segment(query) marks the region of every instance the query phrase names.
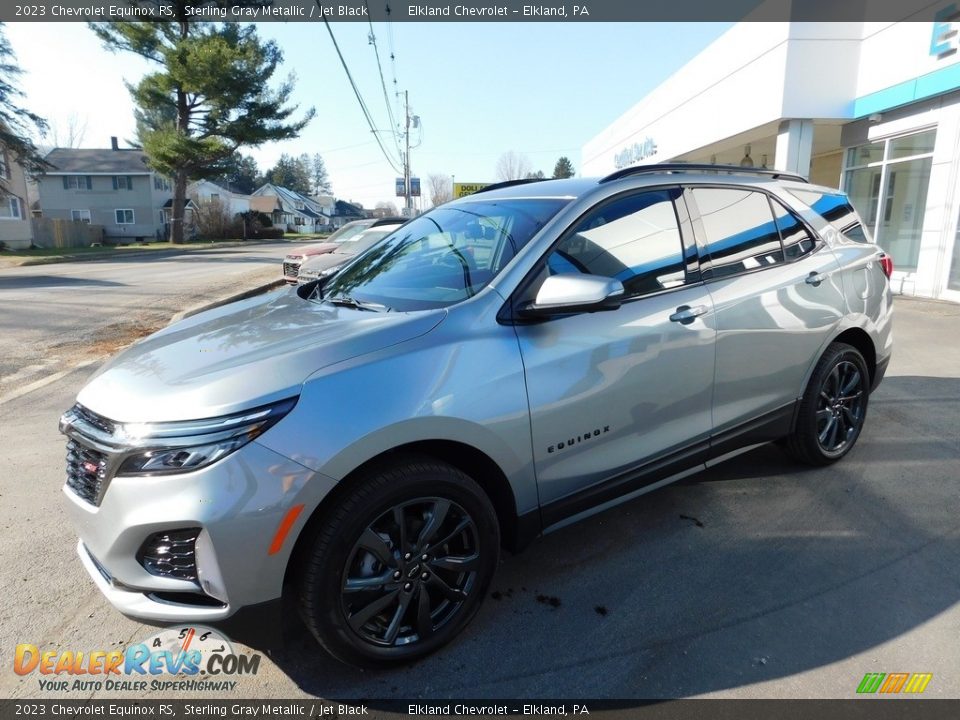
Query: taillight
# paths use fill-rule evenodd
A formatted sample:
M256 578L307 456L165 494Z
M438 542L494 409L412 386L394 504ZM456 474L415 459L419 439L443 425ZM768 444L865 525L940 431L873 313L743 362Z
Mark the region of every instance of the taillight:
M884 273L888 279L892 276L892 273L894 268L893 261L891 256L883 252L879 258L880 265Z

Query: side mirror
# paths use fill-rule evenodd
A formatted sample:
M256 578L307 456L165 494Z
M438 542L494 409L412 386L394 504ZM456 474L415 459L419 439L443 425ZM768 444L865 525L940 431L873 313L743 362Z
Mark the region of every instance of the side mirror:
M519 309L519 314L523 317L547 317L555 315L614 310L621 306L625 291L621 282L615 279L601 276L572 273L548 276L541 286L534 301Z

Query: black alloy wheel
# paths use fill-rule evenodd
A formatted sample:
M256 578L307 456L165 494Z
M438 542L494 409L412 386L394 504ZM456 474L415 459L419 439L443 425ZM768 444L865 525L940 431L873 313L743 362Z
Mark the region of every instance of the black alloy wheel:
M868 406L871 380L870 372L862 354L851 345L835 342L828 347L814 368L798 407L793 431L780 444L788 454L798 461L811 465L820 466L832 463L843 457L853 448L864 426Z
M455 616L476 588L480 558L478 535L475 522L461 506L444 498L427 497L414 499L397 505L382 514L361 533L348 557L341 586L341 607L351 629L366 642L385 647L403 645L427 639Z
M356 666L380 666L412 662L437 650L457 636L477 613L499 561L500 533L497 515L487 494L472 478L453 466L428 456L399 454L344 482L340 492L311 522L298 553L296 574L301 618L322 646L334 657Z

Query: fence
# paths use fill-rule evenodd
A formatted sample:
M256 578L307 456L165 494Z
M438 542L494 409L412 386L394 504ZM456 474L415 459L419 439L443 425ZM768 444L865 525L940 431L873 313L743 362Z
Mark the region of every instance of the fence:
M103 242L104 230L103 226L90 224L71 220L46 218L32 218L34 243L40 247L55 248L84 247Z

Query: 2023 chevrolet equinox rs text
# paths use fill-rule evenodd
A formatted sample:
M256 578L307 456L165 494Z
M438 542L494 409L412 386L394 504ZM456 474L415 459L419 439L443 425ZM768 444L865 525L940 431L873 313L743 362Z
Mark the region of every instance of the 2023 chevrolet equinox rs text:
M60 422L68 441L66 499L80 537L78 556L112 605L130 616L165 622L214 622L294 591L304 623L331 654L353 664L381 664L418 659L452 639L475 616L504 546L518 549L538 535L765 442L779 441L789 455L808 464L828 464L850 452L864 426L870 392L881 381L891 354L891 261L865 234L845 195L786 174L733 168L661 165L629 168L604 178L506 183L431 210L358 255L332 277L191 316L137 343L98 371Z

